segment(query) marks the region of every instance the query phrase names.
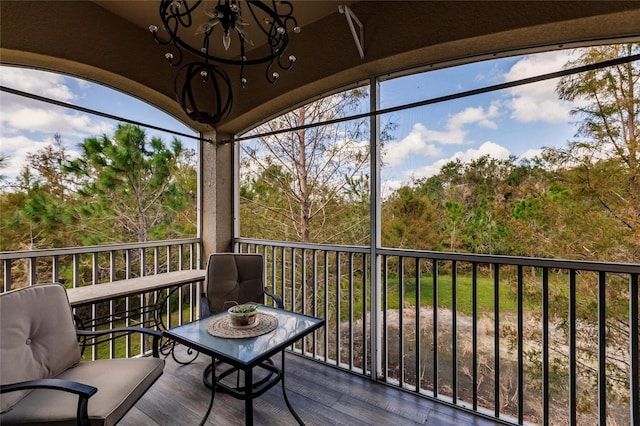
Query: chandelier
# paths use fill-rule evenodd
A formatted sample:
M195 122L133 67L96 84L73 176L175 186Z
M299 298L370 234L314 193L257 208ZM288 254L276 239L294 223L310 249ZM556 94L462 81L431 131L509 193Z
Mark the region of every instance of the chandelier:
M244 88L248 83L243 71L247 65L266 64L265 75L267 82L275 83L280 76L279 70L289 70L297 60L294 55L285 55L291 31L299 34L300 30L293 14L293 6L289 1L221 0L216 1L161 0L159 13L163 28L168 35L168 39L162 39L158 34L158 26L150 24L149 29L158 44L172 47L171 51L164 54L171 66L181 66L186 51L198 57L199 62L185 64L178 72L175 83L176 98L190 118L208 124L216 124L230 112L233 98L229 76L215 63L239 66L240 85Z

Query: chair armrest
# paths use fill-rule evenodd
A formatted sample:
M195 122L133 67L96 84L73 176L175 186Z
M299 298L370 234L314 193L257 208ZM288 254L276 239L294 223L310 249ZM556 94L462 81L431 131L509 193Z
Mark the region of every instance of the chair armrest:
M205 318L211 315L211 313L209 309L209 305L208 300L206 294L202 293L200 297L201 297L200 301L201 309L201 318ZM275 301L278 308L285 309L281 298L276 295L265 287L263 287L264 294L270 297Z
M265 287L263 287L263 289L264 293L270 297L275 301L278 308L283 309L284 309L284 307L282 299L269 290Z
M211 313L209 309L209 306L207 297L205 293L201 293L200 298L200 308L201 314L200 318L205 318L211 315Z
M3 385L0 385L0 394L16 391L35 389L50 389L64 391L78 395L77 418L77 423L82 426L90 424L88 414L88 399L98 391L96 387L72 381L57 379L41 379Z
M142 327L121 327L123 328L118 328L103 330L76 330L77 336L85 338L90 337L94 337L116 333L125 333L123 334L140 333L153 336L152 347L153 358L159 358L159 346L160 340L163 336L161 331L151 329Z

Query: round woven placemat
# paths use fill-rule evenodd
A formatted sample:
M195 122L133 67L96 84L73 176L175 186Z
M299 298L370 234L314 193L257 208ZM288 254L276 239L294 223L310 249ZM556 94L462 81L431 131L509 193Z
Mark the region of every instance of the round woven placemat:
M230 315L225 315L219 318L213 320L208 324L207 329L208 333L216 337L229 338L247 338L259 336L274 330L278 326L278 321L275 316L259 312L258 312L255 325L252 325L245 328L232 326Z

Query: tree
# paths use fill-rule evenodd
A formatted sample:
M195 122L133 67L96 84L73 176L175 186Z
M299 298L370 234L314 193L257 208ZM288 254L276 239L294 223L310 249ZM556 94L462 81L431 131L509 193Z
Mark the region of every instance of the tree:
M556 257L566 254L573 258L627 262L637 262L640 251L640 102L639 90L640 62L628 62L620 65L598 69L561 78L556 90L560 98L576 103L571 115L580 120L576 138L564 149L547 149L543 157L550 172L545 188L538 197L531 197L513 211L519 217L535 216L538 224L544 227L539 241L552 240ZM603 361L597 347L593 342L593 336L604 326L607 338L606 375L607 398L628 400L630 358L628 341L629 281L609 273L604 283L597 273L585 273L580 275L574 294L569 294L565 285L554 285L549 310L554 326L565 333L566 342L554 343L550 349L558 354L553 361L551 382L561 382L569 365L563 357L569 337L569 296L575 297L577 330L576 340L580 354L577 367L581 382L593 385L582 389L579 397L584 411L596 410L591 404L582 402L591 400L591 392L598 385L598 372L593 366ZM593 47L583 50L578 59L568 63L568 68L640 53L639 44L624 44ZM538 366L540 352L527 350L525 356ZM599 289L605 290L606 304L599 303ZM604 308L606 316L605 324L601 323L598 314ZM534 299L540 300L536 290L532 295Z
M72 199L72 192L73 182L62 172L63 164L69 159L60 134L54 134L54 143L46 145L36 152L27 155L26 162L17 178L11 195L5 193L5 200L12 203L6 206L10 213L3 222L5 230L12 229L15 234L13 249L29 249L59 247L63 245L74 246L76 241L69 225L72 219L69 209Z
M7 163L9 159L9 157L0 152L0 170L3 169L7 167ZM0 183L6 180L6 176L1 174L0 175Z
M306 128L288 132L259 137L252 142L243 143L241 218L242 233L246 236L250 229L262 229L274 237L288 241L350 243L363 240L361 223L368 222L368 208L363 212L363 200L369 196L360 192L368 187L368 172L369 155L368 142L360 142L366 135L365 120L357 120L352 122ZM329 96L297 108L255 129L258 135L322 122L343 116L355 109L366 95L363 90L358 89ZM255 219L261 222L252 224ZM256 235L263 238L264 234Z
M383 245L398 248L433 250L438 248L441 244L440 227L436 208L426 196L414 188L403 186L397 190L387 199L383 205L382 237Z
M186 199L176 184L176 175L178 171L178 160L183 150L180 140L174 139L169 150L160 138L147 139L145 132L137 126L120 124L117 128L112 139L107 136L88 138L80 145L81 156L65 165L64 169L79 179L78 193L80 202L76 210L78 228L94 243L107 241L122 242L133 241L144 242L160 228L165 228L170 225L177 212L185 208Z
M581 120L576 140L571 142L567 148L554 153L556 162L574 170L571 176L576 193L582 193L597 201L607 215L615 218L620 226L626 229L628 247L633 247L624 260L631 261L637 260L640 249L640 62L635 61L565 77L558 83L557 92L560 98L576 102L578 106L572 112L573 116ZM587 48L576 61L568 63L567 68L640 53L640 44L622 44Z
M197 209L198 194L197 155L196 151L192 149L183 149L178 159L175 177L175 184L176 192L182 198L182 202L176 204L175 208L172 209L175 215L174 219L170 221L165 221L163 227L158 227L155 232L150 235L155 239L167 239L176 238L193 237L197 235L197 217L196 213Z

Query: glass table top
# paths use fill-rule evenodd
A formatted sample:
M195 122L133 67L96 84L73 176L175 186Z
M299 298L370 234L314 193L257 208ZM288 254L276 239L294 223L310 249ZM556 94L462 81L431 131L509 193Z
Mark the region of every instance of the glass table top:
M196 350L240 364L247 365L254 364L283 349L297 340L324 325L325 320L280 309L264 306L260 306L257 311L274 316L278 319L277 328L270 332L256 337L244 338L227 338L215 337L208 332L207 328L210 322L228 314L224 312L164 331L165 336Z

